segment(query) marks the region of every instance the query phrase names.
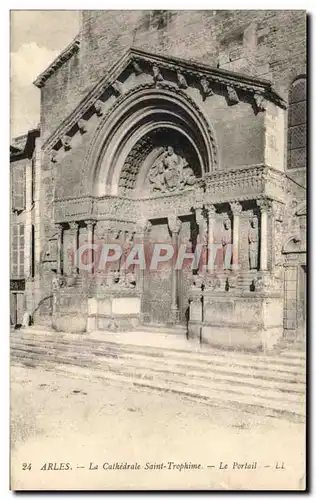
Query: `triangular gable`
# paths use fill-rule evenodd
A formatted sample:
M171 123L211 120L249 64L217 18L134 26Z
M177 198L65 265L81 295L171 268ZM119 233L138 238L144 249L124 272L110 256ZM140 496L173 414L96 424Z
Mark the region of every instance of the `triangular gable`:
M61 139L64 134L78 123L83 115L89 111L108 87L119 95L122 91L119 79L121 74L130 68L130 72L146 71L152 73L154 82L163 84L159 79L163 79L161 72L167 70L176 73L178 80L178 86L185 89L187 85L187 79L195 79L204 97L212 95L211 85L222 85L227 89L232 105L238 102L237 90L246 93L254 101L258 111L264 111L265 107L264 100L270 101L281 107L286 108L286 103L273 89L270 81L212 67L207 65L169 56L158 55L137 49L131 48L113 65L74 110L58 127L44 143L43 148L54 147Z

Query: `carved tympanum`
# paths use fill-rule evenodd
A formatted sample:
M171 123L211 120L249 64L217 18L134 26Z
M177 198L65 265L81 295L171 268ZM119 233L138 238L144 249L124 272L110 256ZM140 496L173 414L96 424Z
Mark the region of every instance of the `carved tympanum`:
M150 183L153 191L166 192L170 192L182 190L187 186L191 186L195 184L196 178L192 169L189 165L186 159L175 153L173 147L169 146L163 155L151 168L148 177Z

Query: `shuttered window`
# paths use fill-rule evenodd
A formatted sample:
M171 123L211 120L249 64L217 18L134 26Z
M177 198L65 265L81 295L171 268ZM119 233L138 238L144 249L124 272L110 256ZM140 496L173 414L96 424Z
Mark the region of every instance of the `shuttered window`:
M11 167L11 171L12 175L11 179L12 197L12 209L15 211L20 211L24 210L25 206L25 164L16 164Z
M15 224L12 226L11 233L11 278L24 278L24 224Z
M307 87L306 78L299 78L293 82L290 92L289 97L288 124L288 169L306 167L306 144L307 138L306 134L307 108Z

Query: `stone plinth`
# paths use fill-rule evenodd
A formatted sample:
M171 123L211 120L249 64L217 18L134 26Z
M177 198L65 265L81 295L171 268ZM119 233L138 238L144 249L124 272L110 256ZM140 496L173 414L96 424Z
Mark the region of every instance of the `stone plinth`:
M232 348L250 350L267 351L273 348L283 333L283 299L280 293L274 292L243 292L239 291L233 292L221 292L205 291L200 306L197 300L192 300L190 306L189 337L194 338L200 337L200 342L223 348Z
M139 294L133 290L108 290L102 293L95 290L91 293L87 287L65 287L54 290L53 303L52 326L58 331L64 331L77 333L82 332L90 332L96 330L116 330L133 329L140 323L140 306L141 302Z

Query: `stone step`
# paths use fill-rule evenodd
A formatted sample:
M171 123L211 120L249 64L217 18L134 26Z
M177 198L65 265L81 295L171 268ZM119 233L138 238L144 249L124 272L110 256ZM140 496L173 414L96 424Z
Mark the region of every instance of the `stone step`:
M145 352L149 355L172 357L171 356L193 359L196 354L201 361L215 361L220 358L235 364L243 364L248 366L252 364L257 367L269 369L282 367L282 371L290 371L295 372L304 368L304 357L296 358L292 356L288 357L284 354L281 360L279 356L268 356L247 354L233 351L226 351L218 349L209 349L201 348L195 344L188 343L182 339L177 339L177 342L170 341L166 343L166 339L157 335L157 339L149 338L141 339L142 342L137 342L137 338L133 336L115 336L107 335L94 337L92 336L64 334L45 335L43 336L24 334L23 337L13 334L10 339L20 339L24 341L37 342L45 342L48 344L68 344L73 347L86 346L87 348L99 346L116 346L120 351L127 350L134 350L138 352Z
M167 366L161 362L154 362L146 360L119 358L95 358L88 356L76 354L69 355L55 351L49 355L42 353L27 351L20 349L13 350L13 359L17 359L26 360L26 359L46 361L53 361L57 363L75 363L93 369L97 367L112 371L118 371L123 374L128 370L133 372L134 377L140 376L149 378L158 377L162 379L167 378L178 379L190 385L197 383L207 386L217 384L229 384L233 386L232 390L237 391L253 393L259 393L264 392L264 397L291 399L300 398L305 392L305 384L270 381L264 380L260 378L254 379L243 373L239 374L233 373L218 373L215 371L202 372L199 370L191 370L187 367Z
M46 369L77 378L102 380L112 384L117 384L124 387L128 384L139 389L154 390L162 392L170 392L196 400L212 406L216 405L226 408L230 408L243 409L248 412L253 413L281 417L299 422L304 421L305 408L303 404L291 402L274 400L262 399L254 395L247 395L220 390L204 388L199 389L181 385L177 383L173 380L169 382L158 380L137 379L128 376L115 373L111 373L103 370L92 370L89 368L67 364L63 365L57 365L53 363L46 363ZM32 364L31 360L29 366L38 366L35 360Z
M223 359L219 358L210 362L201 361L197 356L190 359L179 356L168 357L150 356L146 352L128 351L103 346L97 347L75 346L75 356L85 355L79 359L92 364L101 360L109 361L109 358L115 358L124 360L124 363L129 362L153 366L171 370L175 370L185 372L192 371L205 376L212 372L216 373L221 377L228 375L235 377L242 377L253 380L255 384L259 379L268 382L264 385L272 385L276 383L288 383L290 388L294 384L301 384L296 387L303 387L305 382L303 368L298 372L291 372L280 370L259 370L257 366L251 365L238 365L238 363L227 363L227 359ZM74 357L73 346L59 344L37 345L34 343L25 343L21 342L12 342L12 350L18 351L22 355L28 352L34 353L38 355L48 356L54 353L69 354Z

